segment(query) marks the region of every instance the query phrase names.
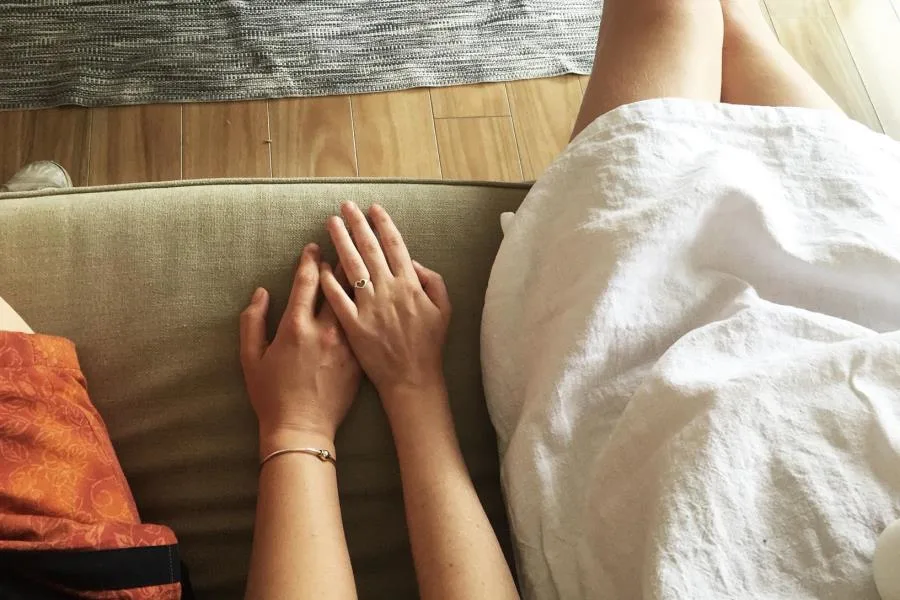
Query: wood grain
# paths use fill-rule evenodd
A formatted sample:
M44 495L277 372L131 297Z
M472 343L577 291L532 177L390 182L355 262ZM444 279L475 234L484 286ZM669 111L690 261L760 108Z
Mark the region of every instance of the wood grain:
M888 0L831 0L836 18L885 133L900 141L900 20ZM885 76L893 72L894 76Z
M520 81L507 84L512 114L522 162L523 175L526 180L537 179L568 143L577 114L580 108L583 92L577 76L564 76L555 78Z
M90 124L91 116L88 109L72 107L31 111L15 111L11 113L2 113L3 146L15 146L15 148L4 148L2 163L4 174L4 181L17 170L27 163L42 160L54 160L68 171L74 186L83 186L87 184L89 167Z
M270 163L270 153L268 145L268 122L266 100L222 103L185 104L183 118L183 161L185 179L233 177L267 177L271 176Z
M269 101L269 113L272 144L272 169L274 177L352 177L358 174L356 160L350 98L345 96L317 98L295 98Z
M522 172L512 122L509 117L480 117L468 118L436 119L435 123L442 170L444 179L473 180L522 181Z
M360 176L381 177L440 178L441 172L435 135L429 90L417 89L404 91L356 96L351 99L356 138L357 152Z
M590 77L589 75L581 75L583 76L578 76L579 82L581 86L582 91L583 95L586 92Z
M759 0L760 10L768 23L771 29L775 31L774 23L773 23L771 15L768 8L766 4L766 0ZM777 37L777 30L776 35Z
M0 111L0 132L2 132L2 143L0 143L0 184L9 180L11 176L27 162L29 149L34 134L34 111Z
M182 122L182 106L177 104L98 108L92 110L90 185L100 185L139 182L179 180L182 174L181 156Z
M435 118L508 116L510 112L505 83L486 83L482 84L434 88L430 90Z
M831 8L826 0L766 0L779 39L783 45L841 107L849 116L867 125L875 131L882 131L881 125Z

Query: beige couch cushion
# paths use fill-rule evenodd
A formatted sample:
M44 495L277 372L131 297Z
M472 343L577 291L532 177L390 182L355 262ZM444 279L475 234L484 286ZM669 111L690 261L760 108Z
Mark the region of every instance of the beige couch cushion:
M483 298L492 262L501 240L499 213L516 209L527 191L524 186L428 184L385 182L235 182L221 181L76 190L58 195L0 195L0 292L37 331L67 336L76 342L94 401L106 422L144 520L167 524L176 531L200 598L236 598L241 595L249 557L257 479L255 420L244 393L238 359L237 317L255 286L263 285L273 293L273 317L281 316L296 258L304 242L317 241L334 254L323 230L324 221L345 200L386 205L404 233L414 257L445 275L455 308L446 362L453 409L465 457L488 513L507 551L508 533L501 496L495 442L484 404L480 375L479 332ZM361 598L411 598L417 595L405 529L398 469L389 431L376 395L366 386L338 437L339 479L344 520Z

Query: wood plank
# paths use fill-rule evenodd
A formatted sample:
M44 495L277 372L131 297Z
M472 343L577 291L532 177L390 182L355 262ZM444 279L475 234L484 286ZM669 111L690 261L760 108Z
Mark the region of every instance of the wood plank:
M395 92L354 96L351 101L356 137L357 156L360 176L385 177L440 178L441 174L429 91L424 88Z
M867 125L874 130L882 131L881 125L831 8L825 0L795 0L788 2L768 0L767 5L781 43L812 76L834 99L849 116Z
M766 3L767 0L759 0L760 9L762 13L769 25L772 30L775 31L775 27L770 13ZM777 31L776 34L777 37Z
M351 177L357 175L352 116L349 96L316 98L294 98L269 101L269 113L272 144L272 169L274 177Z
M522 163L523 175L526 180L536 179L567 145L579 110L583 94L580 83L574 75L552 78L512 82L507 84L512 114Z
M522 181L522 172L511 117L479 117L469 118L435 119L435 123L442 170L444 179L471 180Z
M269 147L267 105L266 100L222 103L185 104L183 118L183 175L185 179L231 177L267 177L271 176Z
M89 175L89 153L91 122L91 115L89 109L77 107L65 107L37 111L35 118L34 136L28 156L28 162L47 159L54 160L62 165L68 171L74 186L86 186Z
M75 186L85 186L88 180L91 115L87 108L67 107L30 111L16 111L1 113L0 130L4 132L4 144L2 166L4 181L25 164L40 160L55 160L67 170Z
M888 0L831 0L836 18L885 133L900 140L900 20Z
M29 148L32 142L34 131L34 119L35 111L17 111L0 111L0 131L3 135L3 142L0 146L0 184L4 183L9 180L14 173L27 163Z
M182 106L177 104L129 106L93 109L93 117L91 141L91 154L90 185L101 185L140 182L179 180L181 176Z
M435 88L430 90L435 118L470 117L486 117L509 116L509 106L505 83L487 83L481 84Z
M586 92L590 77L589 75L579 75L581 76L577 76L580 84L581 85L582 93Z

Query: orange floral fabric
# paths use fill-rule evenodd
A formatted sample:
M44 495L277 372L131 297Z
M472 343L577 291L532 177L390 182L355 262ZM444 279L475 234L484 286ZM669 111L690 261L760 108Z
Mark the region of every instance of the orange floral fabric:
M109 549L176 544L173 531L164 526L141 523L131 492L117 459L102 419L90 401L73 343L65 339L48 336L0 332L0 550ZM105 599L175 599L180 597L180 584L89 594L84 597Z

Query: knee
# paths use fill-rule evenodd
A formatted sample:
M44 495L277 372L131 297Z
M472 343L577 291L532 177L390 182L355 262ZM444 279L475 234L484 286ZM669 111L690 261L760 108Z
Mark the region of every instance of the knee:
M641 24L681 28L686 27L708 29L714 32L720 30L723 24L722 0L606 0L604 15L605 19L611 18L636 21Z

